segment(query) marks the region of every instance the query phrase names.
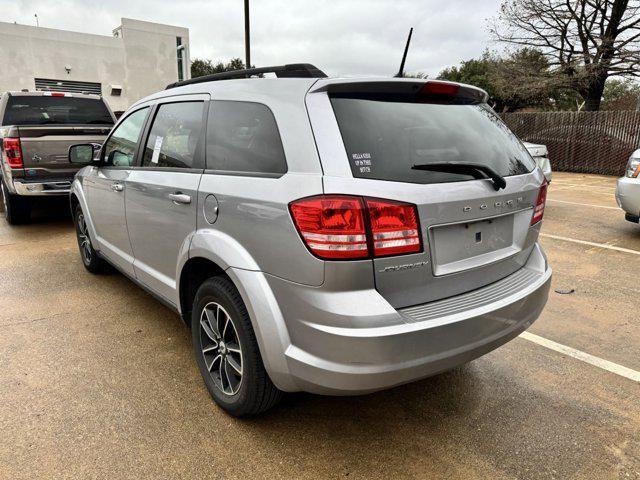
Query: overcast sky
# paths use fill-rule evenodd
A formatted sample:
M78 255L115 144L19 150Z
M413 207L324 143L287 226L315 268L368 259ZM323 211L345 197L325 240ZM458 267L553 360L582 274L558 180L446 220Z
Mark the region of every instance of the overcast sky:
M435 76L442 68L479 55L489 44L485 21L497 13L501 0L251 0L252 63L261 66L298 62L312 63L331 75L389 75L397 72L409 27L415 28L406 68L407 72L422 72ZM40 26L107 35L126 17L187 27L190 31L191 57L221 60L244 56L243 0L57 0L0 0L1 20L35 25L35 12L39 18Z

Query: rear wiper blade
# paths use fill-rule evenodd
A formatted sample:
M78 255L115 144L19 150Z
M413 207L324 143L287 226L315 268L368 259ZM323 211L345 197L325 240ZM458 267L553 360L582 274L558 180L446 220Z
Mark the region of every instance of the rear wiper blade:
M492 168L482 164L469 162L464 162L449 161L445 162L440 162L421 164L416 164L411 167L414 170L418 170L440 172L449 173L470 175L477 179L484 179L488 178L492 180L494 189L497 191L506 187L506 180Z

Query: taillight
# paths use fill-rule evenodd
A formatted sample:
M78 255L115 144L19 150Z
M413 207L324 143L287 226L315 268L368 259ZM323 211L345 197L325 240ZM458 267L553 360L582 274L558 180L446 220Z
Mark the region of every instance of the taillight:
M23 168L23 161L20 140L19 138L9 138L11 137L2 139L2 148L3 152L8 164L12 168Z
M547 194L548 186L548 182L546 178L540 188L536 203L531 221L531 226L542 220L544 212Z
M359 259L419 252L422 250L416 206L405 203L343 195L322 195L294 201L289 205L293 220L304 242L311 252L322 259Z
M373 241L374 257L396 255L421 251L421 245L416 207L413 205L385 200L370 199L365 199L369 217Z
M459 85L443 82L433 81L427 81L421 89L420 93L428 95L440 95L454 97L458 94L459 90Z
M362 198L337 195L324 195L295 201L290 206L291 212L296 225L307 246L313 253L322 258L333 259L367 258L368 250L363 211Z

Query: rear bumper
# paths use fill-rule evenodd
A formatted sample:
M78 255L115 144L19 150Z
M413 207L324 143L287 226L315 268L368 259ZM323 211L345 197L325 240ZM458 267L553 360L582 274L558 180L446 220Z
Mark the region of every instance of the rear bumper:
M63 195L68 195L70 191L71 181L30 182L14 180L13 184L15 189L16 194L23 196L40 196Z
M536 245L528 262L522 269L505 279L472 292L423 305L395 310L374 290L351 292L335 292L328 296L295 290L309 287L282 286L283 280L270 278L269 282L280 306L288 305L282 311L290 342L284 353L289 379L297 388L284 388L322 394L343 395L361 394L392 387L430 376L468 362L504 344L529 327L538 317L547 301L552 272L540 247ZM354 309L363 313L354 314ZM332 302L326 301L334 295Z
M615 195L618 206L628 214L626 218L637 218L640 214L640 178L633 178L623 177L618 179L616 193Z

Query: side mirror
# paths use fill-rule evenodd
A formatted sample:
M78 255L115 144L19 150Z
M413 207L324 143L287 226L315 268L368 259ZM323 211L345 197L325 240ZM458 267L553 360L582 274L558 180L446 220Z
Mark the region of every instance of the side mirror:
M114 149L109 154L107 161L108 165L119 166L130 166L133 158L133 155L122 152L120 150Z
M99 153L101 149L101 144L90 143L92 144L77 144L70 147L69 146L68 155L69 162L73 164L84 165L99 161Z

